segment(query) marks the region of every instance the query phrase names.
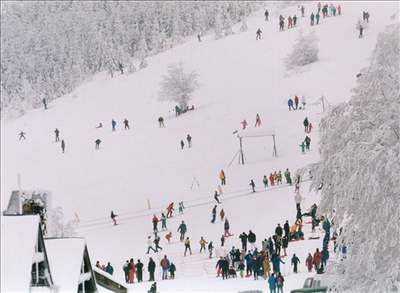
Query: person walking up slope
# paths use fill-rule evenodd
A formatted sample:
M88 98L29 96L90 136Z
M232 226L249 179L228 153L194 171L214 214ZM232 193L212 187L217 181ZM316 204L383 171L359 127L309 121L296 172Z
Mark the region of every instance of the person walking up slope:
M222 170L221 169L219 176L221 181L221 185L226 185L226 179L225 172Z
M255 184L252 178L249 184L251 186L253 194L254 192L255 194Z
M224 227L224 236L227 237L233 236L234 235L229 232L230 226L229 222L227 218L225 218Z
M55 132L55 142L59 142L60 140L59 136L60 132L57 128L56 128L54 132Z
M262 32L260 28L258 28L258 30L256 32L256 40L260 40L261 38L261 36Z
M184 244L185 248L184 255L185 257L188 249L191 255L192 254L190 242L190 241L188 236L185 240Z
M185 234L187 230L187 227L185 223L183 222L185 221L182 221L178 228L177 232L180 232L180 240L181 242L184 241L185 237Z

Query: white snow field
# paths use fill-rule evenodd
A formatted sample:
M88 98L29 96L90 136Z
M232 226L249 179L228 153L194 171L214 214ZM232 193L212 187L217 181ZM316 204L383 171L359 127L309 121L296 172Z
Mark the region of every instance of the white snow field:
M124 282L122 266L126 260L140 258L147 268L146 239L152 232L152 213L160 214L170 202L183 200L186 207L185 213L168 221L167 225L173 234L172 243L168 245L161 233L163 251L152 255L157 264L156 276L160 292L234 292L253 289L268 290L267 281L261 279L255 282L252 278L223 280L215 277L216 258L209 260L206 253L198 254L200 236L219 247L223 228L223 222L210 223L214 191L219 183L218 173L223 168L227 177L227 186L223 187L222 204L234 235L227 240L226 249L239 245L238 235L251 229L257 234L257 244L273 234L277 223L294 222L296 214L294 198L294 187L281 186L263 191L262 177L274 171L289 169L293 174L296 169L318 161L318 122L322 114L322 106L317 101L323 94L331 105L348 100L356 83L356 74L366 65L377 40L377 35L392 21L390 17L399 10L397 2L341 2L342 15L321 20L321 25L309 26L309 14L317 9L317 2L306 2L306 18L299 17L297 28L278 32L278 15L302 15L295 4L277 12L274 3L268 3L272 15L270 23L264 21L263 11L248 19L248 32L240 33L238 24L233 35L216 41L210 32L200 43L194 38L177 47L148 59L149 67L130 75L117 76L111 79L104 74L99 74L70 94L51 103L48 110L37 109L15 120L2 121L2 168L1 200L4 207L13 189L17 189L17 172L22 175L22 189L44 189L53 191L53 206L62 206L66 219L79 217L78 236L85 236L93 264L98 260L102 263L111 262L115 270L114 277ZM169 64L181 61L187 70L195 70L199 75L200 88L195 92L191 102L196 108L176 118L173 111L174 103L158 102L159 83ZM284 292L301 287L306 276L305 256L323 244L321 239L289 243L288 255L282 269L285 279ZM298 72L286 73L284 61L300 32L314 31L319 38L319 61L304 67ZM237 157L230 163L239 148L238 139L232 132L241 128L240 122L245 118L253 129L257 112L262 117L261 131L276 133L278 158L272 156L272 137L244 139L245 165L239 165ZM176 280L161 281L159 261L165 254L177 265ZM183 257L183 244L179 242L177 228L182 220L186 221L194 255ZM306 115L313 124L310 153L301 154L299 145L306 135L302 123ZM364 10L371 12L370 22L363 39L359 39L356 24ZM307 97L306 110L288 111L287 100L295 95ZM318 200L318 194L308 193L308 181L301 185L303 211ZM296 275L291 272L290 258L295 252L301 260L300 273ZM54 141L54 130L57 126L66 144L66 152L62 155L60 145ZM178 142L189 134L193 137L192 148L181 150ZM150 288L150 282L130 285L131 292L145 292ZM119 226L113 226L110 217L111 209L118 215ZM257 193L250 194L249 179L255 179ZM131 130L123 130L122 121L126 117L130 122ZM166 127L159 129L157 119L164 115ZM255 31L260 27L263 32L261 40L255 41ZM22 129L27 135L27 139L19 142L18 134ZM117 131L111 132L111 118L118 122ZM94 142L99 137L102 141L99 151L95 151ZM305 230L307 240L311 227L307 223ZM94 128L100 121L105 126L101 129ZM200 182L191 188L194 177ZM143 278L148 281L147 269ZM151 211L147 206L147 199L151 204Z

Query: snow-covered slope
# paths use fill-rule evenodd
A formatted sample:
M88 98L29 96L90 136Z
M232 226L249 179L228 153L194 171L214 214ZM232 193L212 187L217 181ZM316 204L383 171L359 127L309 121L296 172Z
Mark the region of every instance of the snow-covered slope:
M342 15L321 20L321 25L309 27L309 13L316 10L316 3L306 3L306 18L299 18L297 28L278 33L278 15L301 14L296 5L277 12L271 3L272 20L265 23L262 12L248 20L249 31L215 41L212 35L206 36L201 43L194 39L169 51L150 58L148 68L133 74L110 79L100 74L71 94L52 103L47 111L41 109L32 111L19 119L2 123L2 203L6 202L12 189L16 189L17 173L22 174L22 187L27 189L44 188L53 191L53 204L62 206L68 219L76 215L80 218L79 234L86 237L93 259L113 263L118 278L123 279L122 264L131 257L145 260L146 239L151 230L151 217L165 208L169 202L183 200L187 208L184 215L170 220L167 224L173 233L173 244L167 245L162 238L160 258L165 253L176 263L178 280L159 283L160 288L179 290L210 290L211 286L217 291L257 288L266 288L266 282L232 280L225 282L213 278L215 259L208 261L206 255L197 254L183 258L183 245L177 241L176 229L181 219L186 221L194 252L198 250L198 241L201 235L218 245L223 229L222 223L210 224L210 213L214 202L212 196L218 184L218 173L223 168L227 176L227 184L222 197L222 204L235 235L227 244L227 248L238 244L237 234L251 229L257 234L259 242L266 237L272 235L276 224L295 220L295 206L292 187L282 187L262 192L262 177L274 171L295 170L318 160L318 122L323 107L316 102L323 94L331 104L347 100L351 94L350 89L355 86L356 75L367 63L378 34L390 20L390 16L398 10L396 2L373 3L342 2ZM174 104L158 102L157 98L159 83L169 64L181 61L188 69L197 71L201 85L192 102L197 108L175 119L172 109ZM304 68L299 72L286 74L283 60L290 50L301 29L305 32L314 31L319 38L319 61ZM240 121L246 119L253 128L257 112L261 115L263 130L276 132L278 157L272 158L272 141L270 137L245 140L244 148L247 164L243 166L237 164L237 158L230 164L239 147L234 131L240 128ZM302 121L307 115L313 124L311 151L305 155L301 154L299 145L305 136ZM320 246L319 240L290 244L289 252L298 254L303 262L307 253ZM306 110L287 111L287 98L296 94L307 96ZM356 24L365 9L372 15L364 39L358 39ZM286 289L301 286L304 275L290 276L290 261L283 268L288 283ZM54 130L56 126L61 132L61 137L66 143L66 152L62 155L60 145L54 142ZM308 194L306 183L302 188L306 208L317 200L317 195ZM181 150L178 142L189 134L193 137L192 148ZM118 214L119 226L113 227L109 216L111 209ZM254 179L260 192L250 195L249 180ZM255 41L255 31L260 27L264 33L261 41ZM158 116L165 116L166 128L158 128ZM123 130L122 121L126 117L132 126L129 131ZM18 133L21 129L27 133L26 141L18 141ZM118 121L117 132L111 132L111 118ZM100 151L95 151L94 142L99 137L102 141ZM101 129L94 128L100 121L105 126ZM200 182L191 189L194 177ZM149 199L152 209L146 210ZM140 288L148 288L149 283Z

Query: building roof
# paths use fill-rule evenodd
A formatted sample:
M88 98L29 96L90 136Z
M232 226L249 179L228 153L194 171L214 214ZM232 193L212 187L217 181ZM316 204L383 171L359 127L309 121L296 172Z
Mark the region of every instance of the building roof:
M57 238L52 239L45 239L45 244L54 283L59 292L77 292L78 290L79 282L86 244L83 238Z
M35 246L38 240L39 226L39 222L40 220L38 215L28 215L24 216L1 216L1 292L29 292L33 259L35 254Z

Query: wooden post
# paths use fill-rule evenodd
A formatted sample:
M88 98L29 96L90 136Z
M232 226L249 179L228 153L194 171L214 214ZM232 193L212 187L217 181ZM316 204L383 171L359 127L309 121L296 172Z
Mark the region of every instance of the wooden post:
M277 157L276 143L275 139L275 135L274 134L272 135L273 139L273 156L276 157Z
M244 157L242 143L242 137L239 137L240 148L239 163L242 163L240 164L244 165Z

